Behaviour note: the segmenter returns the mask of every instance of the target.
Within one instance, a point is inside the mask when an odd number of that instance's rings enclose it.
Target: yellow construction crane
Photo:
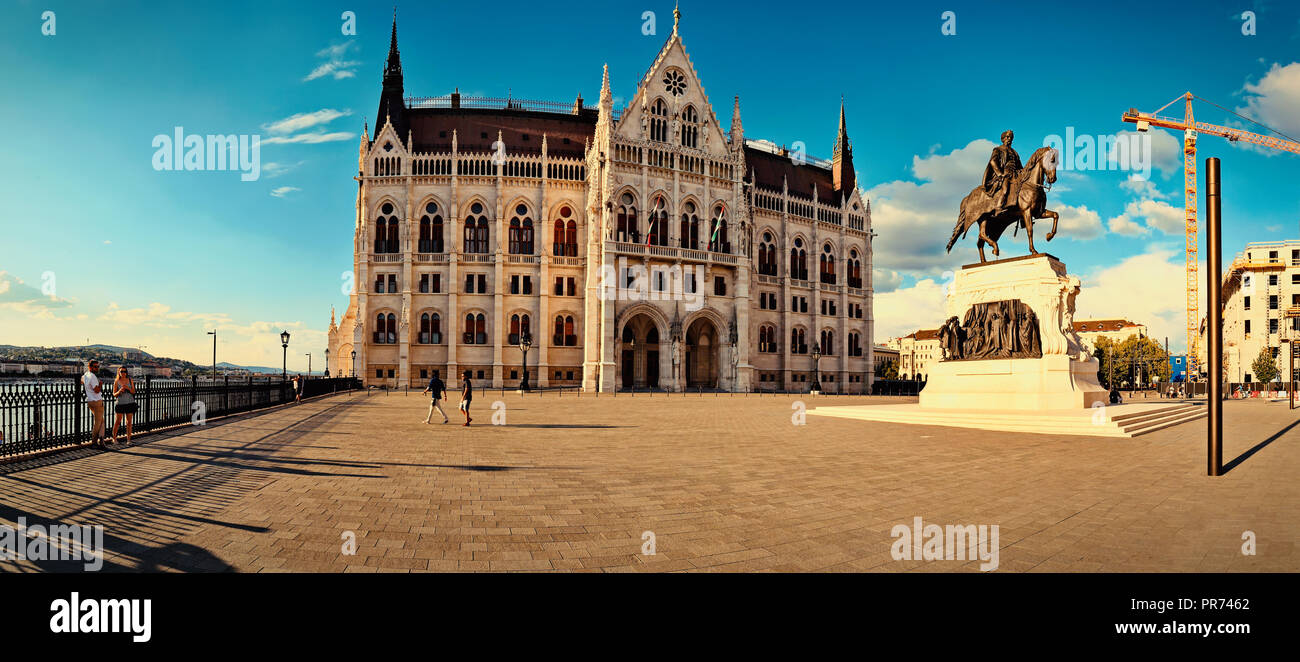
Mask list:
[[[1235,128],[1194,121],[1192,99],[1198,99],[1235,115],[1232,111],[1195,96],[1189,91],[1152,113],[1143,113],[1131,108],[1123,114],[1123,121],[1136,124],[1138,132],[1145,132],[1152,126],[1184,131],[1184,175],[1187,309],[1186,327],[1189,375],[1196,375],[1198,367],[1194,349],[1199,323],[1199,309],[1197,215],[1198,190],[1197,181],[1196,140],[1201,133],[1223,137],[1232,142],[1240,141],[1300,154],[1300,142],[1271,129],[1278,137],[1254,133]],[[1183,119],[1158,114],[1180,100],[1185,100],[1185,114]],[[1263,125],[1238,114],[1241,118],[1263,127]]]

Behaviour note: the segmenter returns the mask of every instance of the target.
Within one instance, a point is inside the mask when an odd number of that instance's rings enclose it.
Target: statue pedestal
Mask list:
[[[1075,300],[1081,286],[1078,277],[1067,275],[1065,265],[1050,255],[1042,254],[961,267],[947,293],[947,315],[964,323],[972,308],[980,304],[1018,301],[1032,310],[1037,319],[1037,343],[1042,352],[987,351],[989,340],[974,344],[992,357],[950,361],[946,358],[933,366],[919,400],[922,409],[1027,410],[1034,411],[1084,409],[1107,402],[1107,394],[1096,379],[1098,365],[1072,328]],[[1022,328],[1017,339],[1015,331],[996,332],[1001,320],[993,323],[993,338],[1012,338],[1018,345],[1025,336]],[[979,329],[967,329],[972,336],[979,335]],[[1016,309],[1011,303],[1002,312]]]

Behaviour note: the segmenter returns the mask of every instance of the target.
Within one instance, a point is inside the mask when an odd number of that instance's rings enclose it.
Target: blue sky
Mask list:
[[[357,144],[363,121],[373,122],[392,11],[391,3],[269,2],[18,2],[0,8],[0,69],[5,72],[0,124],[8,128],[0,171],[0,344],[120,344],[205,363],[210,353],[209,328],[223,330],[218,358],[238,363],[278,364],[280,328],[296,334],[289,366],[305,369],[307,351],[320,355],[331,306],[346,307],[339,275],[350,269]],[[811,155],[829,157],[842,94],[861,185],[872,197],[876,230],[877,340],[939,321],[943,272],[975,259],[972,240],[943,255],[959,198],[974,186],[999,132],[1012,127],[1025,157],[1050,134],[1110,135],[1133,128],[1119,121],[1124,109],[1155,110],[1186,90],[1300,137],[1300,9],[1295,2],[1147,3],[1091,2],[1083,9],[1059,3],[930,2],[823,5],[684,3],[681,35],[722,124],[729,127],[731,97],[740,94],[746,135],[789,145],[802,140]],[[614,96],[626,100],[672,28],[672,4],[639,2],[586,5],[495,3],[400,3],[399,33],[407,95],[469,94],[566,101],[598,98],[601,64],[609,63]],[[1128,316],[1180,347],[1183,322],[1181,153],[1173,131],[1154,131],[1155,167],[1148,183],[1131,183],[1124,172],[1063,172],[1050,204],[1066,219],[1056,241],[1038,244],[1085,278],[1079,316]],[[1197,158],[1220,156],[1224,162],[1225,250],[1230,255],[1247,242],[1293,238],[1300,232],[1300,157],[1256,151],[1205,136]],[[193,134],[261,134],[262,174],[246,183],[234,172],[158,172],[152,166],[153,138],[178,126]],[[1197,119],[1230,125],[1233,116],[1202,104]],[[1242,35],[1242,10],[1255,12],[1255,36]],[[341,34],[344,10],[356,14],[356,36]],[[956,35],[941,35],[944,11],[956,13]],[[656,35],[643,35],[646,11],[655,12]],[[1024,253],[1023,234],[1004,246],[1009,254]],[[45,11],[54,11],[54,35],[43,35]]]

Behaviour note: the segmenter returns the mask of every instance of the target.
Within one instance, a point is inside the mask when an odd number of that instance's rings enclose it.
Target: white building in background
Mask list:
[[[1094,350],[1098,339],[1104,337],[1118,343],[1135,336],[1140,338],[1147,336],[1147,326],[1124,319],[1096,319],[1094,320],[1077,320],[1073,322],[1073,328],[1079,335],[1090,352]]]
[[[898,352],[899,368],[899,378],[907,380],[926,381],[933,365],[943,359],[939,341],[939,329],[923,329],[903,337],[887,340],[886,345]]]
[[[1286,380],[1289,367],[1283,340],[1300,339],[1298,320],[1300,316],[1300,239],[1277,242],[1254,242],[1246,244],[1245,249],[1236,255],[1223,277],[1223,346],[1226,377],[1230,382],[1246,382],[1257,381],[1252,365],[1265,347],[1273,358],[1281,380]],[[1203,322],[1197,350],[1201,371],[1205,370],[1204,335],[1207,327]]]
[[[520,336],[532,336],[528,367],[537,386],[580,385],[587,390],[634,388],[796,389],[810,383],[813,350],[821,349],[820,380],[826,392],[868,390],[873,377],[870,206],[858,191],[843,109],[829,162],[745,138],[737,96],[726,132],[679,37],[676,11],[673,30],[624,107],[616,110],[606,68],[597,106],[497,99],[405,97],[395,21],[372,138],[367,128],[360,141],[354,235],[354,291],[342,320],[330,319],[328,369],[335,375],[357,374],[368,385],[420,385],[433,374],[455,380],[464,371],[494,388],[521,377]]]

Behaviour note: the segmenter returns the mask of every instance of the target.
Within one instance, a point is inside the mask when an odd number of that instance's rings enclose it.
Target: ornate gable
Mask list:
[[[716,154],[725,154],[728,150],[727,140],[698,75],[679,35],[677,18],[681,15],[675,10],[675,21],[673,31],[648,70],[639,82],[636,93],[623,110],[616,132],[619,136],[631,139],[652,139],[650,121],[658,115],[654,111],[657,102],[662,102],[666,108],[668,124],[667,139],[662,141],[674,146],[681,146],[680,132],[695,127],[699,132],[696,148]],[[691,109],[695,114],[694,123],[689,121]]]

